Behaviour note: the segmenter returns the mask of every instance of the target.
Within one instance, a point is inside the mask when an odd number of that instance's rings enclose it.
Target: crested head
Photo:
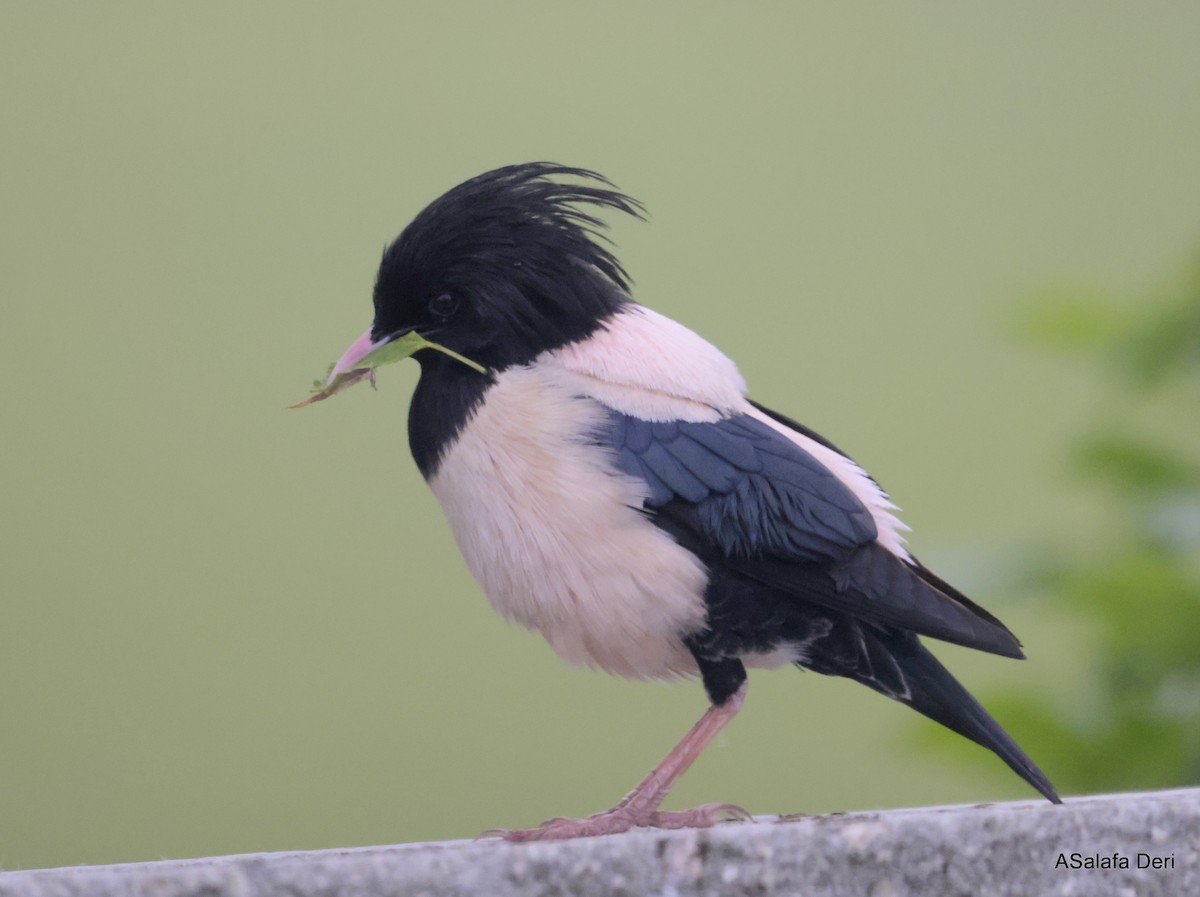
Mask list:
[[[604,223],[594,212],[607,208],[642,217],[642,205],[617,190],[606,178],[587,170],[540,162],[498,168],[458,185],[427,206],[385,250],[374,290],[375,318],[370,335],[377,340],[412,329],[496,370],[528,362],[541,353],[585,338],[629,300],[629,277],[605,242]],[[417,356],[423,364],[434,359]]]

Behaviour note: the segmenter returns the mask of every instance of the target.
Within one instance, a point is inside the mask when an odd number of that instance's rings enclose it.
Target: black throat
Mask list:
[[[447,449],[457,437],[482,401],[487,390],[497,382],[491,374],[481,374],[458,361],[432,350],[423,350],[414,356],[421,366],[421,375],[411,400],[408,419],[408,434],[411,453],[421,473],[427,481],[435,475]]]
[[[627,295],[605,283],[605,301],[612,308],[608,313],[574,324],[568,335],[525,350],[524,354],[516,353],[510,345],[508,354],[490,352],[486,349],[467,348],[465,354],[489,367],[490,372],[485,375],[437,350],[423,349],[412,356],[421,366],[421,375],[411,401],[408,420],[409,448],[421,473],[428,480],[435,475],[446,451],[469,421],[500,373],[535,361],[538,355],[552,349],[586,340],[610,323],[616,315],[629,308],[632,302]]]

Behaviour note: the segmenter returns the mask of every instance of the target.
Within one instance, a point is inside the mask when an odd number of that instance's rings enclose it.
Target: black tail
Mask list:
[[[937,722],[996,753],[1014,771],[1051,802],[1062,803],[1050,781],[990,714],[910,632],[883,631],[852,623],[857,635],[853,661],[848,652],[840,651],[835,656],[814,657],[804,665],[819,672],[851,678],[911,707]]]

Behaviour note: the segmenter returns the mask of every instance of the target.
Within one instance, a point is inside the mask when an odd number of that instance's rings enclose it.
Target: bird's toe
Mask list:
[[[653,827],[665,829],[692,828],[706,828],[725,821],[753,821],[751,814],[740,806],[728,803],[710,803],[691,809],[679,811],[656,811],[647,824]]]
[[[479,837],[497,837],[513,843],[546,840],[559,840],[621,833],[636,827],[667,829],[706,828],[724,821],[747,821],[753,819],[746,810],[736,805],[727,803],[713,803],[687,810],[673,811],[648,810],[640,811],[632,807],[618,807],[581,819],[557,817],[530,829],[490,829]]]

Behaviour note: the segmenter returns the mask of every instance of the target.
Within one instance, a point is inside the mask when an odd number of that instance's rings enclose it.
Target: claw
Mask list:
[[[703,749],[740,710],[747,687],[744,682],[724,704],[711,706],[659,765],[613,808],[583,819],[557,817],[530,829],[489,829],[479,837],[498,837],[511,842],[564,839],[621,833],[635,827],[673,829],[710,827],[719,822],[752,820],[750,814],[740,806],[726,803],[707,804],[691,810],[663,811],[658,809],[673,784],[689,767]]]
[[[711,827],[719,822],[753,821],[753,817],[742,807],[727,803],[711,803],[690,810],[678,811],[659,811],[654,814],[650,823],[654,827],[667,829],[688,828],[704,828]]]
[[[714,803],[688,810],[633,812],[628,808],[616,808],[581,819],[555,817],[531,829],[489,829],[478,837],[498,837],[513,843],[544,840],[559,840],[621,833],[636,827],[668,829],[706,828],[725,821],[752,821],[751,815],[739,806],[727,803]]]

